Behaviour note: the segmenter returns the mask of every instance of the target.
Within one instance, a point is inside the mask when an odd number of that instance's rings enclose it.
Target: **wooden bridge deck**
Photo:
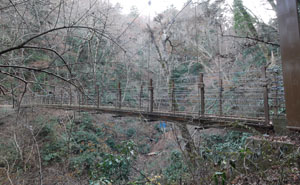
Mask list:
[[[208,115],[200,116],[197,114],[188,113],[160,112],[152,111],[154,112],[143,111],[131,108],[125,107],[121,109],[110,106],[99,106],[101,107],[86,105],[77,105],[55,104],[33,104],[31,105],[22,105],[21,108],[30,108],[35,107],[55,109],[82,111],[104,113],[114,114],[122,116],[139,117],[144,119],[158,121],[160,120],[165,121],[169,121],[178,123],[198,126],[203,128],[218,127],[240,127],[241,125],[248,126],[252,127],[258,130],[262,130],[266,131],[268,130],[272,130],[272,125],[268,124],[267,126],[265,123],[265,119],[259,118],[256,119],[252,118],[237,117],[227,116],[218,116]]]

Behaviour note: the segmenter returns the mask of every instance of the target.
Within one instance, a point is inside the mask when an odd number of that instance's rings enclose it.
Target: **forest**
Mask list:
[[[187,0],[181,8],[171,5],[166,9],[151,16],[133,5],[129,14],[123,12],[121,3],[113,3],[107,0],[1,0],[0,5],[0,185],[52,185],[56,184],[123,185],[158,185],[247,184],[300,184],[300,138],[298,132],[290,132],[281,125],[275,128],[275,133],[265,129],[275,119],[283,120],[286,114],[283,83],[278,23],[276,12],[278,3],[274,0],[252,0],[260,10],[255,11],[246,6],[246,0]],[[217,114],[219,120],[224,117],[231,121],[225,125],[215,123],[209,126],[198,126],[178,121],[153,120],[144,116],[147,112],[166,114],[175,117],[208,115],[209,119]],[[90,106],[101,107],[110,111],[114,110],[143,113],[139,116],[126,116],[98,111],[83,111]],[[39,104],[78,106],[79,110],[59,109],[35,106]],[[256,127],[240,123],[241,119],[264,123]],[[297,0],[298,13],[300,16],[300,1]],[[258,11],[266,11],[266,15],[257,14]],[[255,129],[260,127],[266,130]]]

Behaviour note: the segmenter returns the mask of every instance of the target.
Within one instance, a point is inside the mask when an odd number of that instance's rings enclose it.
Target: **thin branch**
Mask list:
[[[154,44],[156,49],[159,56],[159,61],[163,62],[161,61],[163,61],[163,57],[158,45],[155,40],[154,34],[153,31],[149,25],[147,24],[148,29],[150,34],[151,39]]]
[[[24,18],[20,13],[16,7],[16,5],[10,0],[9,1],[16,11],[18,15],[19,15],[26,25],[28,27],[29,27],[25,19]]]
[[[25,46],[22,48],[34,49],[43,50],[50,51],[56,54],[63,62],[67,68],[71,76],[72,76],[72,73],[70,68],[66,61],[64,59],[56,50],[48,48],[41,47],[35,46]]]
[[[1,157],[5,162],[7,166],[7,168],[8,169],[4,168],[7,174],[7,177],[11,185],[13,185],[13,183],[10,177],[9,170],[10,172],[10,166],[8,161],[6,161],[8,160],[3,157]]]
[[[19,99],[18,109],[18,113],[20,113],[21,104],[23,100],[24,96],[27,91],[27,89],[28,83],[25,83],[24,85],[24,89]]]
[[[42,163],[40,151],[38,143],[32,129],[29,129],[31,133],[35,143],[37,151],[39,162],[39,166],[40,180],[40,184],[42,185],[43,183],[43,178],[42,167]]]
[[[52,32],[65,29],[86,29],[91,30],[97,33],[102,35],[104,37],[110,40],[126,53],[126,50],[122,47],[115,41],[110,37],[106,35],[105,34],[100,32],[98,29],[86,26],[62,26],[64,27],[59,27],[48,30],[44,32],[38,34],[28,39],[22,43],[18,45],[4,50],[0,52],[0,56],[6,53],[23,48],[24,48],[25,45],[35,39]]]
[[[5,75],[10,76],[19,80],[23,82],[24,83],[29,83],[27,81],[17,76],[13,75],[9,73],[4,72],[0,70],[0,74],[1,73]]]
[[[15,79],[22,81],[24,83],[33,84],[37,84],[46,86],[50,86],[51,88],[52,85],[42,83],[33,81],[27,81],[24,79],[14,75],[6,72],[0,71],[0,73],[4,74],[5,75],[9,76],[13,78],[17,78]],[[6,88],[4,86],[0,85],[0,88]]]
[[[140,13],[137,15],[136,16],[128,25],[119,36],[118,36],[116,40],[119,40],[126,32],[132,25],[137,19],[140,15]]]
[[[270,45],[278,47],[280,47],[280,45],[276,43],[265,41],[258,38],[251,37],[247,36],[243,36],[231,35],[225,35],[221,34],[222,37],[227,37],[236,38],[245,39],[254,40],[254,41]]]
[[[157,183],[152,181],[141,171],[133,166],[134,165],[129,164],[131,168],[135,170],[137,172],[141,174],[139,175],[141,175],[145,178],[147,182],[158,185]]]
[[[6,94],[4,93],[8,91],[4,86],[0,84],[0,95],[2,93],[4,95]]]
[[[10,68],[25,69],[31,71],[33,71],[41,73],[45,73],[49,75],[53,76],[72,85],[80,91],[81,93],[86,94],[84,91],[84,89],[80,82],[76,80],[79,84],[79,85],[76,84],[71,81],[75,79],[67,79],[65,78],[48,71],[46,71],[42,69],[33,68],[24,66],[6,65],[0,65],[0,68]],[[33,82],[27,81],[24,79],[19,77],[6,72],[4,72],[0,70],[0,73],[10,76],[19,80],[26,84],[29,83],[35,83]]]
[[[29,1],[29,0],[21,2],[15,2],[17,3],[4,7],[0,7],[0,11],[5,10],[3,9],[7,9],[13,7],[15,8],[17,5],[23,4]]]
[[[170,23],[168,30],[167,31],[168,33],[175,22],[178,15],[193,1],[191,0],[189,1],[188,1],[184,7],[176,14],[172,20],[171,24],[170,22],[169,25]]]
[[[43,69],[34,68],[30,67],[23,66],[11,65],[0,65],[0,68],[10,68],[21,69],[25,69],[30,71],[34,71],[42,73],[46,73],[47,74],[55,77],[73,85],[74,86],[78,88],[76,85],[77,84],[72,83],[70,80],[60,76],[51,72],[43,70]],[[26,83],[28,82],[23,80],[23,79],[21,80],[25,83]],[[1,73],[3,73],[2,71]]]

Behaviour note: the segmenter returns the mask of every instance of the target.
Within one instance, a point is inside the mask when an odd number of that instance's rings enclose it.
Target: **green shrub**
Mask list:
[[[126,133],[127,137],[129,138],[133,137],[136,133],[136,129],[134,128],[129,128]]]
[[[144,144],[139,144],[137,148],[138,148],[138,152],[142,154],[148,154],[150,152],[151,146],[147,143],[142,143]]]
[[[4,143],[0,143],[0,166],[2,167],[7,165],[3,158],[5,158],[10,165],[12,163],[19,159],[19,157],[18,152],[17,152],[13,142],[9,140]]]
[[[170,156],[170,160],[169,158],[170,163],[168,164],[170,164],[167,168],[163,170],[163,173],[164,177],[168,183],[169,184],[178,184],[184,179],[188,172],[188,169],[183,160],[182,155],[183,154],[178,151],[173,151]]]
[[[132,161],[136,158],[135,145],[133,141],[129,141],[127,142],[123,142],[119,145],[115,145],[118,152],[116,154],[102,153],[101,157],[102,157],[101,161],[98,163],[96,168],[92,171],[91,176],[94,181],[105,178],[109,180],[110,182],[114,182],[116,184],[123,184],[129,180],[129,178],[131,166]]]
[[[53,162],[61,162],[66,155],[67,155],[66,150],[67,150],[66,146],[66,142],[64,140],[60,139],[61,140],[58,140],[46,143],[42,148],[41,150],[41,154],[43,162],[43,164],[47,165]]]
[[[116,144],[115,141],[113,137],[110,137],[105,141],[108,146],[113,150],[117,150]]]
[[[229,160],[229,156],[241,150],[241,148],[245,145],[246,141],[246,139],[251,135],[248,133],[244,133],[235,131],[231,131],[224,135],[225,136],[217,135],[205,135],[201,138],[203,138],[203,142],[199,150],[200,154],[204,159],[208,159],[213,161],[216,164],[221,164],[221,162],[225,160]]]
[[[56,131],[55,127],[56,127],[58,123],[57,124],[57,119],[51,119],[46,123],[43,117],[37,117],[36,121],[35,119],[35,124],[38,129],[35,129],[34,132],[36,136],[37,134],[37,139],[40,140],[51,140],[55,139],[56,135]]]

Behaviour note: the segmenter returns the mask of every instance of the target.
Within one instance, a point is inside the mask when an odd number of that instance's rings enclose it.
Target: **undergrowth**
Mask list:
[[[202,134],[196,152],[195,159],[192,163],[184,148],[184,142],[179,141],[179,145],[183,144],[183,148],[172,145],[158,126],[153,124],[152,132],[140,128],[133,122],[118,123],[112,122],[100,123],[88,113],[82,113],[75,118],[62,121],[55,116],[50,116],[46,119],[42,116],[37,117],[34,121],[19,126],[20,130],[16,137],[3,138],[4,134],[0,135],[1,139],[0,146],[0,174],[11,178],[18,177],[20,181],[13,182],[21,182],[24,175],[39,169],[38,158],[36,147],[38,144],[41,160],[42,170],[60,167],[72,178],[89,185],[118,184],[147,185],[208,184],[244,184],[246,180],[250,184],[288,184],[290,180],[296,178],[300,175],[299,171],[300,157],[298,152],[291,145],[274,145],[274,143],[265,141],[253,142],[251,138],[252,134],[234,131],[228,131],[224,134],[212,135]],[[165,148],[158,147],[160,151],[153,152],[153,146],[157,143]],[[0,177],[0,183],[8,183],[7,178]],[[35,184],[39,182],[37,177],[33,182],[29,180],[27,184]],[[146,129],[150,125],[144,125]],[[183,138],[179,135],[179,140]]]
[[[87,114],[83,114],[79,122],[70,121],[65,128],[66,130],[62,133],[57,133],[58,122],[54,122],[44,127],[43,128],[40,133],[40,137],[44,137],[46,141],[41,148],[41,152],[44,165],[49,165],[58,162],[62,162],[68,165],[69,169],[73,171],[75,176],[88,175],[91,184],[103,183],[104,182],[108,183],[121,184],[128,181],[130,170],[130,165],[135,158],[136,154],[135,149],[135,144],[131,141],[122,142],[119,144],[112,144],[103,138],[104,134],[100,128],[93,124],[91,117]]]

